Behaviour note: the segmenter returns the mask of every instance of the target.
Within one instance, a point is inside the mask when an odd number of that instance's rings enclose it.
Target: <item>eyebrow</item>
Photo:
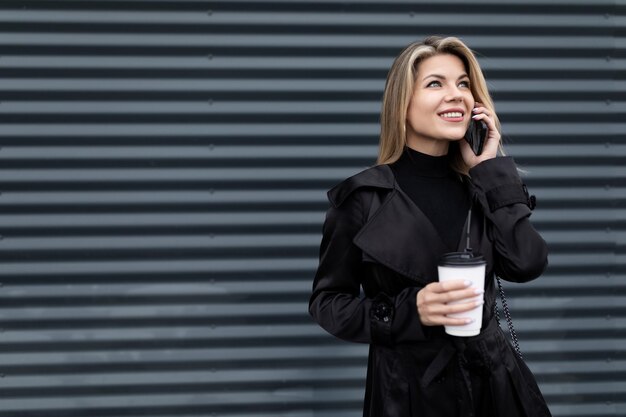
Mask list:
[[[426,80],[428,78],[432,77],[444,80],[446,79],[446,77],[442,75],[436,74],[431,74],[426,76],[425,76],[422,81]],[[463,78],[468,78],[470,77],[466,74],[464,73],[460,76],[459,76],[457,80],[459,80]]]

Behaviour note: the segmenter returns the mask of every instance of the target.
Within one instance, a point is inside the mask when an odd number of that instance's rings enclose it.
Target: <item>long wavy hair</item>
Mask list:
[[[379,149],[377,164],[386,164],[395,162],[402,154],[406,143],[406,119],[409,103],[413,92],[419,64],[426,59],[437,55],[450,54],[460,58],[470,79],[470,89],[475,101],[482,103],[494,117],[499,132],[500,123],[496,115],[492,98],[489,93],[483,73],[473,52],[459,39],[455,37],[448,37],[430,36],[422,41],[409,44],[395,59],[388,74],[385,87],[380,118],[381,126]],[[464,162],[457,142],[451,142],[449,150],[452,168],[460,174],[467,174],[468,168]],[[504,154],[501,145],[499,153]]]

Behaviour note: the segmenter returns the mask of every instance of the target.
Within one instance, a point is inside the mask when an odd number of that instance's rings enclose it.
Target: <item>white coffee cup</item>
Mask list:
[[[464,280],[472,282],[470,288],[484,289],[484,284],[486,263],[482,256],[474,256],[469,252],[454,252],[443,255],[439,262],[438,267],[439,281],[442,282],[454,280]],[[473,321],[465,325],[453,326],[445,326],[445,332],[450,335],[465,337],[474,336],[479,334],[482,326],[482,315],[483,305],[479,305],[473,309],[465,312],[449,314],[448,317],[455,318],[469,318]],[[468,299],[451,302],[450,304],[466,303],[472,301],[478,301],[482,299],[483,295],[479,295]]]

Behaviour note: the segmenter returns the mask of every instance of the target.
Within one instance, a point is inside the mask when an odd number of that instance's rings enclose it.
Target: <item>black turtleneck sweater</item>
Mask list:
[[[406,147],[400,159],[390,165],[395,175],[397,183],[402,191],[407,194],[432,223],[451,252],[456,250],[460,240],[470,204],[468,191],[456,172],[450,166],[450,159],[448,155],[440,156],[431,156]]]

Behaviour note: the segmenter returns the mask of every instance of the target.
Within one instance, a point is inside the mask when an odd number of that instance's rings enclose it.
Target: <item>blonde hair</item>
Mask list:
[[[406,142],[406,117],[409,104],[412,96],[419,63],[428,58],[438,55],[449,54],[457,56],[463,63],[470,79],[470,89],[475,101],[482,103],[493,115],[499,132],[500,124],[495,113],[494,105],[489,93],[483,73],[473,52],[459,39],[455,37],[448,37],[430,36],[423,41],[410,44],[400,53],[393,63],[387,77],[381,111],[381,128],[378,159],[377,164],[393,163],[402,155]],[[468,168],[463,161],[458,143],[452,142],[449,149],[452,167],[456,171],[462,174],[467,174]],[[501,146],[499,151],[504,154]]]

